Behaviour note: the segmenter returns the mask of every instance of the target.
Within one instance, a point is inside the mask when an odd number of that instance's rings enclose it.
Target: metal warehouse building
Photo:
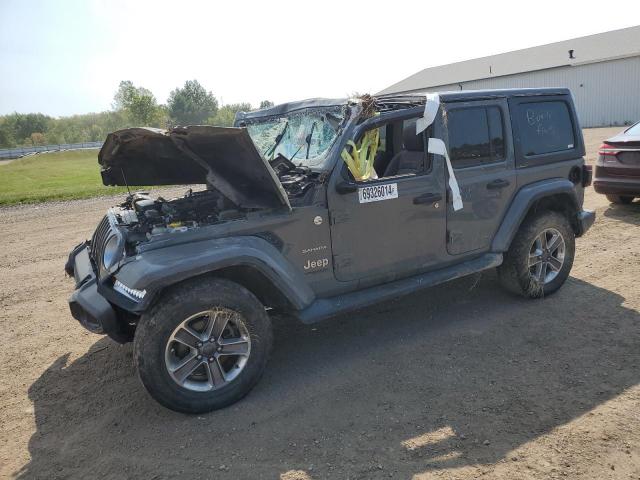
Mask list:
[[[621,125],[640,120],[640,26],[608,32],[461,62],[425,69],[383,90],[379,94],[435,91],[533,87],[567,87],[572,91],[582,127]]]

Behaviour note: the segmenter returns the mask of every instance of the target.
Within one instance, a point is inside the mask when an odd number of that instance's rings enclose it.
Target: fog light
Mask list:
[[[136,301],[142,300],[146,294],[146,290],[140,290],[131,288],[123,284],[123,283],[116,279],[114,283],[114,290],[115,290]]]

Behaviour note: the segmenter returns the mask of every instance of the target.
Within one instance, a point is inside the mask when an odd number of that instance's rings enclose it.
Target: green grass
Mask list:
[[[96,196],[114,194],[126,191],[125,187],[107,187],[102,184],[97,157],[98,150],[74,150],[76,151],[59,152],[36,155],[15,160],[9,163],[0,162],[0,205],[8,205],[20,203],[34,203],[52,200],[63,200],[87,198]]]

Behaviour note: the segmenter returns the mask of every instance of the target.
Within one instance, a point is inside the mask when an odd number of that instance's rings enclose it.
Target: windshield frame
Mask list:
[[[233,126],[246,128],[252,124],[256,124],[289,117],[293,115],[301,113],[307,110],[313,111],[332,110],[339,108],[344,108],[344,116],[336,131],[335,137],[328,148],[319,158],[317,162],[310,165],[306,165],[302,162],[303,166],[313,171],[321,172],[330,170],[333,166],[338,146],[342,144],[341,138],[344,134],[348,127],[354,119],[354,110],[348,99],[312,99],[298,102],[294,102],[283,104],[267,109],[250,112],[238,112]],[[300,163],[301,158],[297,157],[292,161],[297,164]],[[286,120],[281,124],[285,125]],[[305,151],[304,147],[301,151]]]

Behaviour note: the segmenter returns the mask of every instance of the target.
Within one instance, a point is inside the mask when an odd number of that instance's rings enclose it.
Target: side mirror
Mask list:
[[[344,194],[356,192],[357,190],[357,186],[355,183],[346,181],[340,181],[336,186],[336,192],[340,194]]]
[[[447,152],[445,144],[441,139],[435,138],[428,138],[428,152],[432,154],[438,154],[436,155],[446,156]]]

